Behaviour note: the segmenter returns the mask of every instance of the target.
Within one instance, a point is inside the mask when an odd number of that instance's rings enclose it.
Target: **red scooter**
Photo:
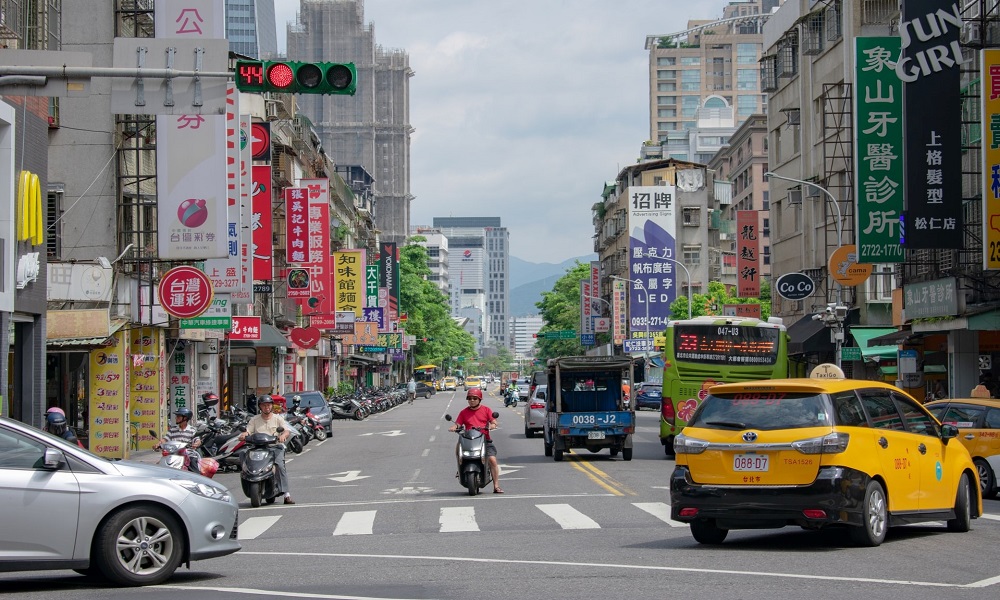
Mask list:
[[[191,470],[192,459],[198,457],[198,473],[211,479],[219,469],[219,461],[209,457],[203,457],[194,449],[190,448],[186,442],[171,441],[159,445],[163,456],[157,464],[163,466],[179,470]],[[149,433],[155,437],[158,437],[156,433],[150,429]]]

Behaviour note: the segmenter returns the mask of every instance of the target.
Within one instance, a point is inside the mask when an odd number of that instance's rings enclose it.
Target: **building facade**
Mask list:
[[[411,231],[416,235],[426,238],[420,245],[424,246],[428,253],[428,266],[431,272],[429,278],[450,300],[451,292],[449,269],[450,256],[448,238],[438,230],[426,227],[416,227]]]
[[[512,352],[515,358],[533,358],[535,354],[536,335],[544,325],[544,321],[541,316],[535,315],[529,315],[525,316],[514,316],[510,318],[509,329],[512,341]]]
[[[409,79],[413,76],[407,52],[396,49],[386,49],[376,43],[373,28],[364,22],[364,0],[301,0],[298,19],[287,28],[287,54],[289,59],[312,62],[329,61],[355,64],[357,71],[357,91],[354,96],[334,95],[298,95],[297,100],[301,112],[311,119],[326,154],[338,165],[360,165],[372,178],[372,199],[381,241],[404,244],[410,228],[410,204],[413,199],[410,192],[410,143],[413,130],[409,120]]]
[[[226,37],[229,42],[230,51],[248,57],[265,59],[278,55],[274,0],[225,0],[226,20]]]

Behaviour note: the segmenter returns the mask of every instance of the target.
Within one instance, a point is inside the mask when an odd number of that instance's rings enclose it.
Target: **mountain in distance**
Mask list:
[[[579,257],[571,258],[558,264],[548,263],[532,263],[513,256],[509,257],[510,294],[509,305],[509,315],[514,316],[539,315],[539,310],[534,303],[541,301],[543,292],[551,291],[556,282],[566,274],[567,270],[573,267],[577,261],[587,263],[598,258],[596,253]]]

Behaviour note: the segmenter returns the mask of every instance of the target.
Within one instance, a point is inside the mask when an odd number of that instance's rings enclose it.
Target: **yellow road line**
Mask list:
[[[637,493],[621,483],[617,481],[591,463],[582,461],[581,457],[568,452],[566,456],[569,460],[574,468],[584,473],[593,481],[603,488],[618,496],[630,495],[635,496]]]

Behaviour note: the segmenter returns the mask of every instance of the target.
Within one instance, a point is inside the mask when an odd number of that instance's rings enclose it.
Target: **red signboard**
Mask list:
[[[758,219],[758,211],[750,210],[736,211],[737,241],[737,296],[743,298],[760,296],[760,274],[761,268],[759,252],[760,246]]]
[[[308,218],[309,207],[306,188],[285,188],[286,221],[286,255],[288,264],[301,265],[309,263],[309,241]]]
[[[160,302],[164,310],[171,315],[178,318],[194,318],[205,312],[212,303],[213,295],[213,288],[210,280],[204,272],[189,266],[179,266],[168,271],[162,278],[158,287]]]
[[[272,257],[273,251],[273,241],[272,234],[273,226],[271,201],[272,197],[272,185],[271,168],[268,164],[264,166],[252,166],[252,183],[251,202],[252,206],[251,235],[252,272],[254,280],[270,282],[273,277]]]
[[[232,316],[232,329],[229,335],[230,340],[248,340],[255,341],[261,339],[261,316]]]

